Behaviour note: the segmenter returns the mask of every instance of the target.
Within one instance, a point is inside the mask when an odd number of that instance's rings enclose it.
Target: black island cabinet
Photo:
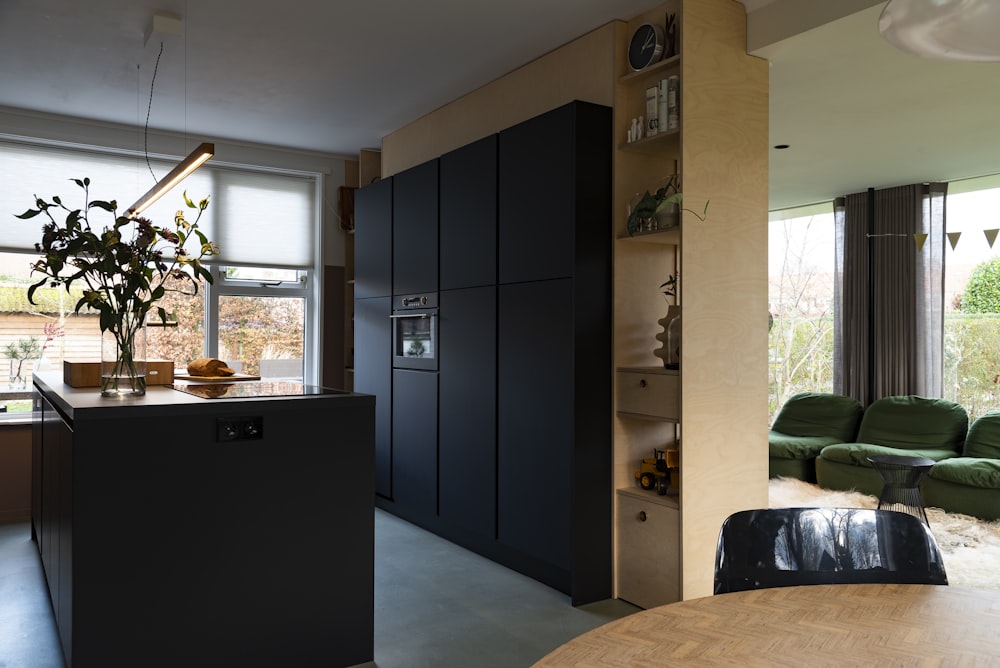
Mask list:
[[[352,666],[374,660],[374,472],[374,396],[339,391],[267,398],[206,399],[161,386],[148,388],[144,398],[103,399],[98,388],[69,388],[58,373],[36,375],[32,531],[39,550],[67,668],[273,666]]]

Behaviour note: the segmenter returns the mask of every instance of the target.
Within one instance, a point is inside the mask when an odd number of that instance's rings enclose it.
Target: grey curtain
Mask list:
[[[942,394],[943,326],[943,296],[945,225],[944,207],[947,185],[935,183],[903,186],[854,194],[835,200],[836,242],[834,352],[834,391],[854,397],[864,405],[884,396],[915,394],[936,397]],[[919,251],[914,234],[928,235]]]

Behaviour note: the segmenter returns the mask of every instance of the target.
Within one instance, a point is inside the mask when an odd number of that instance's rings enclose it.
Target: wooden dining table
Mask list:
[[[534,664],[535,668],[635,666],[1000,666],[1000,591],[950,586],[881,584],[799,586],[752,590],[692,599],[637,612],[587,632],[562,645]]]

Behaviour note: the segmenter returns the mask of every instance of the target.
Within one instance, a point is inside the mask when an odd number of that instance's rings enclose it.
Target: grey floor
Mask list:
[[[375,618],[375,663],[378,668],[527,667],[567,640],[594,627],[639,610],[623,601],[609,600],[578,607],[570,606],[568,596],[494,563],[382,511],[376,509]],[[26,523],[0,524],[0,668],[64,668],[37,552]]]

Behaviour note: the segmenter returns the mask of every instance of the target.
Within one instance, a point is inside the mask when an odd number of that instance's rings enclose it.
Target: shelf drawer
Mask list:
[[[646,609],[680,600],[679,571],[679,509],[619,492],[617,496],[617,593],[619,598]]]
[[[618,369],[617,374],[617,412],[670,420],[679,420],[679,372],[671,370],[651,368],[649,369]]]

